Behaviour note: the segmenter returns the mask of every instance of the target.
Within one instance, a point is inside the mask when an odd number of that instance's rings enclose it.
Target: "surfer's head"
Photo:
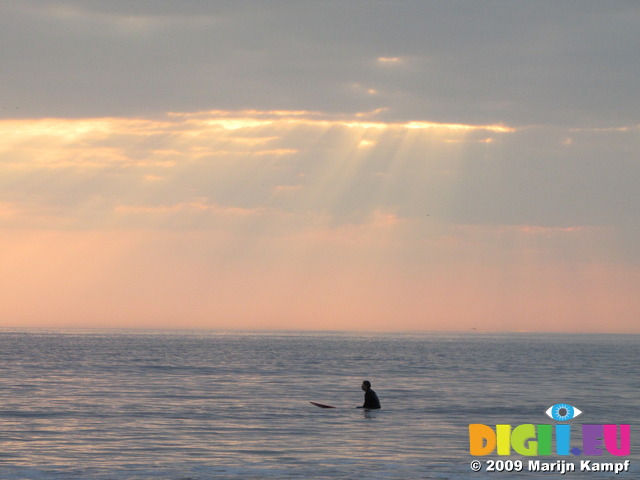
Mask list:
[[[362,390],[367,391],[371,388],[371,383],[367,380],[366,380],[362,382],[362,387],[361,385]]]

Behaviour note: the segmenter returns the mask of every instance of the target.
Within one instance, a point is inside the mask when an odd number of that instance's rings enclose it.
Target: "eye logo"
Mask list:
[[[545,413],[551,418],[557,421],[566,421],[571,420],[576,417],[583,413],[577,408],[565,403],[558,403],[548,408]]]

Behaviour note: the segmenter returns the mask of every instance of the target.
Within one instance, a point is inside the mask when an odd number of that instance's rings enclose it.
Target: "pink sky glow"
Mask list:
[[[376,119],[376,112],[348,119],[315,112],[216,111],[148,118],[30,119],[1,121],[2,147],[0,214],[0,317],[5,327],[118,327],[243,329],[487,331],[640,332],[640,270],[623,225],[555,215],[556,204],[518,204],[520,197],[499,201],[485,191],[502,189],[509,167],[491,163],[494,157],[507,161],[512,153],[540,133],[497,125],[436,124],[425,122],[384,122]],[[586,137],[567,131],[574,139],[567,145],[565,134],[546,139],[545,148],[564,156],[590,148]]]

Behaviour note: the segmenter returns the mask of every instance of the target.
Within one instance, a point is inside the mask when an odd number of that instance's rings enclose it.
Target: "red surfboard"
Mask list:
[[[312,404],[318,407],[323,408],[336,408],[336,407],[328,405],[318,403],[314,402],[309,402]]]

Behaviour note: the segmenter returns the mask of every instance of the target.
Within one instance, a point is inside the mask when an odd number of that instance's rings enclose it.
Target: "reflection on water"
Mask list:
[[[0,423],[0,478],[166,479],[189,478],[358,478],[367,470],[367,478],[404,479],[420,478],[447,479],[469,478],[468,423],[547,423],[544,410],[560,401],[578,406],[591,423],[638,423],[637,392],[640,385],[636,373],[640,347],[634,336],[454,335],[363,335],[155,333],[151,332],[67,333],[3,332],[0,336]],[[363,394],[359,387],[363,379],[372,379],[384,409],[361,410]],[[632,458],[637,458],[640,441],[632,428]],[[319,401],[339,408],[319,409],[308,402]]]

